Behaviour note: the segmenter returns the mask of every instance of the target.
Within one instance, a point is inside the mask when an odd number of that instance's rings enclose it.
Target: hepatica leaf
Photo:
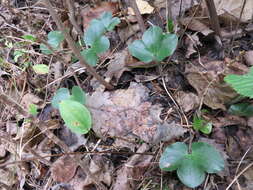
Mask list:
[[[98,61],[98,57],[96,53],[92,48],[87,48],[89,49],[86,49],[82,51],[81,50],[81,55],[82,55],[89,65],[94,66],[96,65]]]
[[[63,100],[59,105],[59,109],[61,116],[63,119],[67,127],[73,132],[81,134],[85,134],[88,133],[91,128],[92,122],[91,115],[89,111],[85,106],[80,103],[76,101],[70,100]]]
[[[231,114],[241,116],[249,117],[253,116],[253,105],[252,105],[248,103],[240,103],[232,105],[231,105],[228,111]]]
[[[194,142],[191,148],[192,152],[189,154],[187,150],[187,146],[183,143],[175,143],[167,147],[160,158],[159,165],[162,170],[169,171],[177,170],[177,174],[182,183],[189,187],[194,188],[200,185],[204,181],[205,177],[205,173],[216,173],[224,169],[224,160],[220,154],[215,148],[208,144],[203,142]]]
[[[178,41],[178,37],[174,34],[167,33],[163,33],[161,28],[157,26],[151,26],[143,35],[141,40],[137,40],[128,46],[130,52],[133,56],[146,63],[148,63],[152,61],[160,62],[167,57],[173,54],[177,46]]]
[[[181,162],[181,164],[177,171],[177,174],[181,182],[187,186],[193,188],[198,186],[204,181],[205,177],[205,172],[200,166],[198,162],[198,159],[193,156],[195,155],[187,155]]]
[[[83,50],[81,53],[84,58],[89,64],[94,66],[97,64],[98,60],[98,54],[104,53],[105,52],[109,49],[110,45],[109,39],[105,36],[104,37],[104,32],[113,30],[116,25],[120,23],[120,19],[116,17],[112,17],[112,13],[108,12],[104,12],[98,19],[93,19],[90,24],[85,34],[84,35],[84,41],[88,49]]]
[[[103,35],[106,30],[104,26],[101,22],[102,21],[100,21],[96,19],[95,19],[93,20],[92,20],[90,25],[87,30],[84,36],[84,41],[87,46],[91,46],[92,47],[95,42]]]
[[[52,31],[48,33],[48,41],[47,39],[48,44],[53,48],[51,49],[57,50],[57,47],[58,49],[60,44],[64,39],[64,35],[60,32],[62,31]],[[47,55],[52,53],[52,51],[44,44],[40,44],[40,51],[41,49],[42,53],[47,54]]]
[[[70,98],[70,94],[68,89],[66,88],[61,88],[59,89],[58,89],[51,102],[53,107],[57,109],[59,109],[59,105],[61,101],[66,100]]]
[[[253,98],[253,67],[251,67],[249,73],[244,75],[233,75],[235,74],[228,75],[223,79],[229,84],[240,94],[248,97]]]
[[[48,33],[48,44],[50,45],[55,49],[59,47],[60,43],[64,40],[64,35],[60,32],[62,31],[52,31]]]
[[[103,13],[99,19],[106,29],[108,31],[112,31],[116,25],[120,23],[120,19],[116,17],[112,17],[112,13],[110,12],[106,12],[104,13]]]
[[[181,160],[188,154],[188,148],[185,143],[178,142],[173,144],[172,145],[167,147],[163,153],[160,159],[159,165],[162,170],[168,171],[172,171],[177,169],[179,164],[180,164]]]

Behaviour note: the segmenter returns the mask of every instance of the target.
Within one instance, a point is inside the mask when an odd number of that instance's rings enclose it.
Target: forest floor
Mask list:
[[[22,189],[27,190],[147,190],[186,190],[190,188],[180,181],[176,171],[161,171],[160,159],[166,147],[178,142],[186,143],[189,147],[196,142],[205,142],[212,146],[222,157],[225,164],[222,171],[206,174],[202,183],[195,190],[253,190],[253,103],[251,99],[240,95],[223,79],[230,74],[240,75],[248,73],[253,65],[253,3],[249,0],[206,0],[215,3],[217,14],[210,14],[210,8],[201,0],[136,0],[138,11],[133,0],[125,1],[77,0],[55,0],[48,4],[49,0],[0,0],[0,190]],[[53,98],[60,88],[71,89],[76,85],[85,92],[86,106],[92,118],[91,128],[83,128],[83,134],[74,133],[67,123],[62,108],[56,109]],[[141,55],[143,59],[148,59],[149,52],[142,53],[141,46],[134,50],[135,54],[129,51],[134,40],[141,39],[146,30],[155,26],[160,27],[164,33],[177,38],[165,44],[160,44],[154,48],[158,56],[165,46],[175,50],[167,50],[172,53],[158,61],[146,61],[138,60],[136,54]],[[105,33],[101,42],[97,47],[101,53],[89,55],[90,61],[84,55],[84,61],[80,57],[80,51],[92,46],[85,39],[94,19],[99,19],[104,12],[110,12],[115,18],[115,28]],[[65,110],[67,116],[76,114],[82,115],[83,109],[67,104]],[[157,34],[146,37],[147,43],[156,40]],[[190,180],[194,180],[192,167],[186,172]],[[202,157],[213,157],[204,151]],[[85,59],[89,64],[93,61],[94,65],[86,67]],[[214,19],[218,14],[218,28]],[[94,37],[97,31],[92,31],[89,35]],[[53,31],[59,31],[51,35],[47,35]],[[110,48],[104,48],[109,43]],[[67,38],[64,33],[69,34]]]

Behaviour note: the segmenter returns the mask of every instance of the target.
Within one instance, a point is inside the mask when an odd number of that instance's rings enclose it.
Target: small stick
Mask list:
[[[83,33],[81,29],[78,25],[75,18],[75,13],[74,2],[71,0],[66,0],[66,3],[68,7],[69,12],[68,16],[69,14],[69,17],[70,21],[75,29],[79,34],[79,35],[83,36]]]
[[[66,29],[56,13],[56,12],[51,3],[49,0],[44,0],[45,4],[47,7],[49,12],[56,24],[58,28],[63,34],[65,38],[68,43],[69,47],[71,48],[73,52],[77,57],[82,65],[84,65],[89,73],[93,75],[96,79],[108,89],[111,90],[113,89],[113,86],[107,82],[97,73],[95,69],[88,64],[83,58],[80,52],[80,50],[75,44],[75,43],[68,32],[66,32]]]
[[[216,35],[220,37],[221,39],[222,35],[221,37],[221,32],[220,27],[219,20],[215,6],[214,1],[212,0],[206,0],[206,2],[210,18],[211,26],[212,24],[212,29],[215,31]]]
[[[142,34],[145,32],[146,28],[141,14],[137,5],[136,0],[130,0],[130,4],[134,11],[135,15],[137,19],[137,21],[140,27]]]

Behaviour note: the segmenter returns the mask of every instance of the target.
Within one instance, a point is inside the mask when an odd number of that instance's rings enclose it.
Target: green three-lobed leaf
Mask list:
[[[177,174],[182,183],[183,183],[189,187],[193,188],[198,186],[204,181],[205,177],[205,172],[210,173],[216,173],[224,169],[224,161],[222,157],[218,151],[213,147],[207,143],[199,142],[193,143],[191,148],[192,150],[191,154],[188,154],[187,147],[184,143],[178,142],[167,147],[163,153],[160,159],[159,164],[160,168],[165,171],[170,171],[177,170]]]
[[[48,41],[47,39],[48,44],[53,48],[51,49],[57,50],[57,48],[59,48],[60,43],[64,40],[64,36],[61,31],[52,31],[48,33]],[[40,50],[45,54],[50,54],[52,53],[51,50],[49,50],[45,44],[41,44],[40,46]]]
[[[98,58],[98,54],[102,53],[108,50],[110,46],[110,44],[109,39],[103,34],[107,31],[109,31],[113,30],[116,25],[120,23],[120,19],[116,17],[117,18],[112,18],[112,13],[108,12],[106,12],[102,14],[100,18],[92,20],[84,36],[84,41],[87,46],[89,46],[89,48],[82,51],[81,54],[90,65],[94,66],[97,64]]]
[[[137,40],[133,42],[133,43],[129,45],[129,50],[132,55],[142,61],[146,63],[148,63],[152,61],[160,62],[170,55],[172,55],[175,50],[177,46],[178,41],[178,37],[174,34],[167,33],[163,33],[162,29],[160,27],[156,26],[151,26],[143,35],[141,40]]]

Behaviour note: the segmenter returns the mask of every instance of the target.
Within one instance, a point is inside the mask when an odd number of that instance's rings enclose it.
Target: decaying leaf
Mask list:
[[[128,161],[124,165],[124,166],[117,171],[117,176],[116,181],[113,187],[113,190],[123,189],[126,190],[131,190],[136,189],[136,181],[141,180],[142,180],[143,176],[143,175],[148,167],[149,167],[153,156],[149,155],[132,155],[134,156],[130,157]],[[139,148],[137,152],[139,153],[143,153],[147,151],[148,151],[149,147],[147,144],[142,144]]]
[[[253,50],[249,51],[247,51],[244,56],[245,62],[248,64],[246,65],[253,66]]]
[[[197,48],[198,46],[202,46],[202,44],[199,40],[199,38],[196,32],[195,34],[191,35],[186,35],[186,37],[184,43],[187,49],[186,52],[186,58],[190,58],[191,55],[197,52]]]
[[[181,106],[184,111],[184,112],[188,112],[194,109],[199,105],[200,101],[198,96],[193,93],[188,93],[181,91],[177,91],[179,92],[176,92],[175,96],[177,103]]]
[[[131,83],[129,88],[126,90],[119,90],[112,92],[94,92],[92,96],[87,97],[87,105],[90,109],[93,119],[93,129],[97,135],[103,138],[108,136],[115,137],[119,137],[121,138],[116,138],[115,145],[123,147],[132,147],[128,144],[136,139],[140,139],[150,143],[157,143],[161,141],[167,141],[180,136],[186,132],[186,131],[183,127],[172,122],[172,123],[163,122],[159,117],[162,109],[159,104],[153,105],[148,101],[149,95],[149,90],[141,84]],[[121,139],[127,139],[124,141]]]
[[[26,94],[22,97],[21,104],[28,112],[29,106],[30,104],[34,104],[40,107],[41,107],[41,105],[43,102],[40,98],[33,94],[29,93]]]
[[[154,9],[147,1],[143,0],[136,0],[136,3],[141,14],[148,14],[152,13]],[[136,15],[135,14],[132,8],[128,8],[128,14],[132,15]]]
[[[171,6],[172,18],[174,19],[178,17],[178,16],[183,14],[186,10],[198,4],[198,1],[196,0],[187,1],[189,0],[182,1],[178,0],[171,0],[170,2]],[[155,8],[161,9],[162,8],[166,8],[166,0],[154,0],[153,4]]]
[[[112,177],[114,169],[111,163],[106,160],[103,156],[99,155],[94,155],[91,160],[89,164],[89,168],[92,174],[97,177],[98,180],[108,186],[110,186],[112,182]],[[78,190],[87,190],[91,189],[91,186],[94,185],[92,179],[88,176],[79,168],[78,168],[76,173],[72,180],[69,183],[73,189]]]
[[[225,105],[239,95],[229,86],[225,83],[223,79],[225,75],[230,74],[242,74],[247,72],[248,68],[244,65],[240,63],[227,59],[226,62],[220,61],[215,61],[209,62],[204,65],[205,68],[199,65],[197,66],[190,64],[186,66],[186,77],[189,82],[196,90],[200,98],[203,98],[203,103],[212,108],[213,109],[221,109],[226,110]]]
[[[84,136],[76,133],[71,132],[65,125],[64,126],[63,125],[59,131],[59,137],[70,149],[70,150],[74,151],[79,147],[82,145],[84,146],[86,144],[87,140]]]
[[[116,85],[118,82],[119,78],[120,78],[124,71],[129,71],[130,69],[125,66],[130,58],[130,56],[127,50],[123,50],[123,51],[115,53],[114,56],[115,57],[111,60],[110,61],[105,75],[110,81],[113,78],[117,79],[116,80]]]
[[[206,36],[210,34],[211,33],[213,33],[213,30],[212,30],[206,25],[199,20],[194,18],[188,17],[186,17],[179,20],[179,21],[182,25],[187,26],[188,29],[199,32]]]
[[[246,22],[251,19],[252,19],[253,11],[253,1],[250,0],[246,1],[246,3],[240,19],[240,14],[242,9],[244,0],[214,0],[215,5],[216,9],[218,15],[226,19],[230,20],[234,20],[241,19],[242,22]],[[204,3],[203,5],[205,6]]]
[[[59,182],[65,183],[70,181],[74,176],[76,172],[77,166],[78,166],[76,162],[71,158],[71,156],[66,155],[61,157],[56,161],[53,164],[50,169],[51,171],[52,177],[54,181]]]

